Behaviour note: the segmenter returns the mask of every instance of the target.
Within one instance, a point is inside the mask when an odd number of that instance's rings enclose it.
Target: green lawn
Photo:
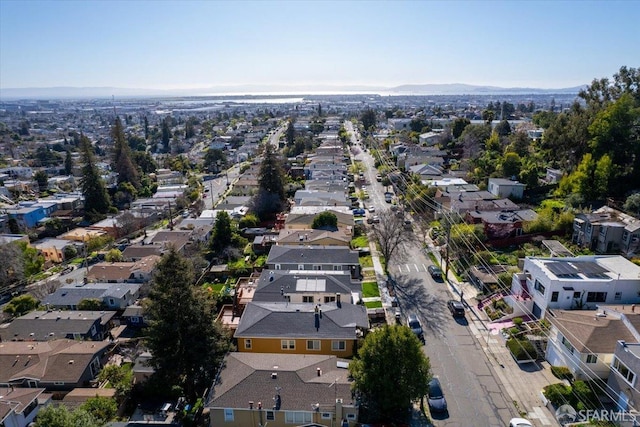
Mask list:
[[[365,306],[368,308],[382,308],[382,302],[380,301],[371,301],[369,302],[365,302]]]
[[[377,282],[363,282],[362,285],[362,289],[363,297],[367,298],[370,297],[378,297],[380,296],[378,287]]]
[[[351,240],[351,247],[354,248],[365,247],[369,247],[368,237],[365,235],[354,238],[354,239]]]
[[[359,257],[359,261],[362,268],[373,267],[372,255],[367,255],[365,256]]]

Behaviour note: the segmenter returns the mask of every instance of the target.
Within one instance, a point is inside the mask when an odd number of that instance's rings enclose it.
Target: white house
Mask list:
[[[489,178],[488,182],[488,186],[487,190],[491,193],[500,198],[512,198],[521,199],[523,195],[526,185],[518,182],[507,179],[499,178]]]
[[[556,258],[529,257],[525,258],[523,272],[514,274],[512,282],[511,294],[524,297],[526,307],[536,318],[542,318],[547,310],[594,309],[599,305],[608,304],[633,304],[640,303],[640,267],[621,256],[580,256],[576,257]]]
[[[635,327],[640,319],[640,309],[637,314],[630,306],[603,306],[595,310],[551,310],[545,318],[550,321],[551,325],[545,358],[553,366],[567,366],[577,379],[606,379],[609,375],[618,340],[634,342],[640,341],[640,335]]]

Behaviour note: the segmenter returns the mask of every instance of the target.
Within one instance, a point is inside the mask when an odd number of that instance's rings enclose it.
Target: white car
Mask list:
[[[371,213],[375,213],[376,210],[374,206],[370,206],[368,209],[369,212]]]
[[[533,427],[533,425],[528,420],[521,418],[512,418],[509,423],[509,427]]]

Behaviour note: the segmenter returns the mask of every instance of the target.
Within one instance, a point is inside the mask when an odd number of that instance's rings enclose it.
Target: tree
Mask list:
[[[148,140],[149,138],[149,122],[147,117],[145,114],[144,119],[144,130],[145,140]]]
[[[288,123],[288,124],[285,135],[286,145],[289,146],[293,145],[295,140],[296,132],[294,126],[294,120],[295,119],[291,118]]]
[[[169,153],[170,151],[171,130],[169,122],[171,118],[166,117],[162,120],[161,135],[161,141],[163,145],[163,153]]]
[[[120,118],[116,117],[114,124],[111,131],[111,135],[114,141],[114,151],[113,168],[118,174],[118,184],[128,182],[137,190],[140,186],[140,182],[137,169],[132,160],[131,151],[128,143],[125,137],[123,127]]]
[[[640,216],[640,193],[635,193],[627,197],[623,206],[624,210],[636,216]]]
[[[513,152],[508,152],[504,154],[502,161],[502,168],[504,176],[511,178],[512,177],[518,177],[520,173],[521,169],[521,158],[517,153]]]
[[[349,365],[349,371],[354,380],[353,388],[358,394],[370,418],[369,422],[391,422],[404,421],[407,415],[407,410],[413,401],[426,395],[431,375],[429,359],[423,353],[420,342],[408,327],[399,325],[386,325],[381,328],[374,330],[367,335],[357,355]]]
[[[387,269],[392,261],[400,262],[406,254],[407,246],[416,242],[416,236],[410,229],[406,227],[403,218],[399,216],[394,212],[390,210],[385,210],[379,213],[380,220],[380,224],[374,224],[373,233],[377,240],[380,246],[380,251],[386,261],[385,265]]]
[[[265,152],[260,167],[258,180],[259,184],[259,188],[257,193],[252,200],[252,211],[256,213],[260,219],[264,220],[273,216],[284,209],[286,203],[285,184],[284,174],[281,161],[270,144],[265,144]]]
[[[73,245],[69,245],[64,247],[63,251],[64,259],[66,260],[70,260],[76,257],[77,255],[77,250],[75,246]]]
[[[38,170],[33,176],[34,180],[37,182],[39,189],[40,192],[43,192],[47,190],[48,186],[48,174],[43,170]]]
[[[484,123],[490,126],[495,117],[495,112],[492,110],[487,109],[482,111],[482,119],[486,122]]]
[[[93,416],[83,409],[79,408],[73,411],[69,411],[67,407],[63,405],[49,405],[39,410],[35,423],[35,427],[98,427],[104,424],[97,421],[93,418]]]
[[[195,126],[196,118],[194,117],[189,117],[186,122],[185,125],[185,139],[189,139],[195,136]]]
[[[226,155],[222,150],[218,149],[208,149],[205,154],[204,159],[204,167],[210,172],[219,173],[222,169],[226,169],[227,165],[227,159]]]
[[[71,153],[71,151],[67,149],[66,153],[64,166],[65,170],[65,175],[72,175],[73,173],[73,161]]]
[[[19,241],[16,243],[22,252],[22,258],[24,262],[24,272],[26,277],[28,277],[41,272],[45,261],[43,256],[39,252],[36,248],[32,247],[24,241]]]
[[[99,396],[87,399],[79,408],[89,413],[100,425],[102,425],[116,418],[118,409],[116,401],[112,398]]]
[[[116,390],[116,399],[120,401],[124,400],[127,395],[131,390],[133,382],[133,372],[131,368],[126,365],[119,366],[113,364],[104,367],[100,372],[97,379],[101,382],[108,381]]]
[[[95,311],[101,310],[105,307],[101,299],[95,298],[86,298],[79,301],[77,308],[78,310],[82,310]]]
[[[179,386],[189,402],[194,402],[211,384],[224,355],[230,348],[229,339],[215,319],[216,314],[215,301],[201,289],[194,286],[195,277],[191,262],[176,252],[175,248],[171,248],[163,257],[157,265],[152,283],[148,306],[146,312],[150,318],[146,341],[152,355],[151,364],[155,369],[154,377],[166,386],[166,391]]]
[[[105,256],[105,261],[108,262],[122,262],[124,259],[122,253],[119,249],[115,248],[109,250]]]
[[[312,229],[337,230],[337,217],[334,212],[328,211],[324,211],[315,216],[312,223]]]
[[[231,219],[228,213],[224,211],[217,212],[217,214],[211,239],[210,244],[211,250],[217,255],[219,255],[231,244],[232,238]]]
[[[496,125],[495,130],[499,136],[507,136],[511,134],[511,127],[509,123],[506,119],[503,119]]]
[[[30,312],[36,309],[39,305],[39,301],[33,296],[29,294],[25,294],[14,297],[10,300],[4,308],[4,312],[14,317],[18,317]]]
[[[471,124],[470,120],[466,118],[463,118],[459,117],[454,120],[451,125],[451,129],[452,135],[454,139],[458,139],[462,134],[464,130],[467,126]]]
[[[25,277],[24,266],[24,260],[22,256],[22,251],[19,245],[15,243],[6,243],[1,245],[0,246],[0,265],[4,266],[4,268],[0,268],[0,287],[10,286],[15,283],[23,281]]]
[[[85,219],[91,222],[95,222],[104,218],[112,205],[103,180],[96,165],[92,147],[90,141],[86,136],[81,135],[81,147],[84,165],[82,169],[82,175],[80,184],[85,201]]]
[[[369,132],[373,130],[375,128],[377,120],[376,112],[373,110],[369,108],[367,108],[362,114],[360,119],[362,123],[365,130],[365,131]]]
[[[157,165],[155,161],[150,153],[145,151],[134,151],[132,154],[132,160],[142,172],[144,174],[155,173],[157,169]]]
[[[253,214],[249,213],[245,215],[239,220],[238,226],[241,230],[245,228],[250,228],[257,227],[259,224],[259,219]]]

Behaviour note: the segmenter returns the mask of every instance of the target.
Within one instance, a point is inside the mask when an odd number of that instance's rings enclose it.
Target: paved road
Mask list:
[[[517,415],[517,411],[504,391],[503,385],[495,375],[483,349],[473,335],[466,320],[455,320],[450,314],[445,303],[454,297],[447,284],[435,282],[427,272],[427,267],[432,263],[417,243],[408,248],[407,261],[388,266],[390,273],[397,283],[396,295],[404,318],[410,312],[417,313],[423,324],[426,343],[424,347],[425,354],[430,358],[433,373],[440,378],[450,411],[444,415],[431,414],[435,426],[474,426],[479,427],[507,425],[509,419]],[[376,171],[373,158],[361,149],[354,137],[356,160],[362,161],[366,168],[365,175],[368,181],[369,204],[373,204],[378,211],[387,209],[391,206],[384,201],[384,187],[375,180]],[[351,122],[345,122],[345,129],[352,131]]]

